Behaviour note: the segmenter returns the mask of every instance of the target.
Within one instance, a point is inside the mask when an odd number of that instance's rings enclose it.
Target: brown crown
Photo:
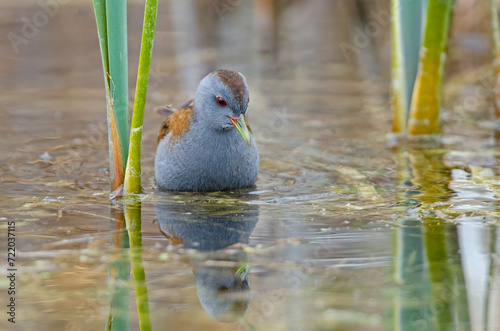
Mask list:
[[[246,85],[244,79],[241,74],[235,71],[221,69],[214,72],[215,75],[230,89],[233,94],[235,98],[239,103],[243,103],[246,89]]]

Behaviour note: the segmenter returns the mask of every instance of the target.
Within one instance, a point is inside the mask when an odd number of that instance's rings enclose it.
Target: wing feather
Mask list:
[[[172,131],[172,136],[171,140],[173,142],[180,138],[184,132],[188,131],[194,112],[194,100],[191,100],[178,110],[171,112],[169,116],[164,120],[160,128],[158,139],[158,143]],[[169,109],[174,109],[172,108],[168,106]]]

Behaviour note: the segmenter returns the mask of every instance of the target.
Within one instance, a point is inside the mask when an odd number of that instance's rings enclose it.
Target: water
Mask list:
[[[386,134],[390,130],[388,25],[349,62],[338,45],[352,42],[351,35],[361,19],[353,1],[292,2],[282,6],[274,24],[268,7],[248,1],[218,12],[210,2],[161,2],[145,122],[143,157],[143,185],[145,193],[140,206],[124,212],[121,205],[110,203],[104,91],[94,17],[90,3],[74,1],[64,5],[15,53],[7,38],[1,38],[0,125],[0,200],[3,238],[7,238],[7,221],[16,221],[17,307],[16,325],[9,324],[4,312],[0,321],[1,330],[79,330],[104,329],[111,321],[115,329],[139,329],[139,318],[150,319],[153,329],[219,330],[498,330],[499,276],[498,251],[498,154],[490,119],[491,99],[476,96],[487,89],[482,83],[489,71],[468,68],[469,76],[450,75],[445,93],[445,127],[442,146],[389,149]],[[250,122],[260,150],[261,166],[255,189],[203,194],[185,193],[159,193],[154,190],[153,165],[156,137],[162,118],[151,111],[157,104],[181,105],[194,94],[197,82],[207,71],[222,67],[235,68],[246,75],[251,91]],[[3,3],[1,36],[12,32],[22,36],[23,18],[32,19],[41,8],[37,1]],[[134,2],[129,5],[130,81],[133,92],[142,17],[142,3]],[[384,11],[387,1],[366,2],[366,10]],[[465,59],[450,56],[450,71],[464,68]],[[2,302],[7,303],[8,280],[1,279]],[[475,59],[484,59],[490,50],[479,48]]]

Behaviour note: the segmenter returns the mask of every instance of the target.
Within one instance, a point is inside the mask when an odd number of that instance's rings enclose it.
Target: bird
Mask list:
[[[249,204],[245,201],[256,198],[256,194],[247,194],[239,192],[231,195],[231,203],[221,204],[218,200],[207,201],[205,194],[193,194],[187,200],[185,195],[168,192],[159,194],[169,199],[158,199],[154,207],[160,232],[167,238],[170,245],[180,245],[184,248],[203,252],[203,258],[195,254],[189,262],[196,280],[197,295],[201,305],[208,315],[220,322],[233,322],[243,317],[250,306],[250,286],[249,263],[247,254],[243,247],[248,245],[250,236],[259,220],[259,206],[255,204]],[[216,263],[206,263],[209,261],[216,261]],[[226,248],[232,252],[227,254]]]
[[[254,186],[259,167],[259,153],[248,122],[249,92],[245,77],[240,72],[224,69],[219,69],[208,74],[200,81],[194,98],[177,111],[169,106],[161,107],[159,112],[168,116],[161,125],[158,137],[158,144],[155,159],[155,174],[156,188],[161,191],[189,191],[202,192],[221,191]]]

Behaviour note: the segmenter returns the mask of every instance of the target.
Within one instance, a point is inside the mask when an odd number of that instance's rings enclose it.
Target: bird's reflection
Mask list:
[[[185,248],[200,250],[202,254],[196,254],[191,260],[196,280],[198,297],[202,306],[207,313],[215,319],[222,322],[232,322],[243,316],[249,307],[250,301],[248,293],[250,281],[248,274],[249,269],[246,254],[238,244],[247,244],[250,236],[258,220],[259,213],[258,206],[242,202],[246,197],[242,196],[225,199],[210,199],[202,195],[187,200],[168,199],[155,205],[155,210],[160,229],[172,245],[181,245]]]

